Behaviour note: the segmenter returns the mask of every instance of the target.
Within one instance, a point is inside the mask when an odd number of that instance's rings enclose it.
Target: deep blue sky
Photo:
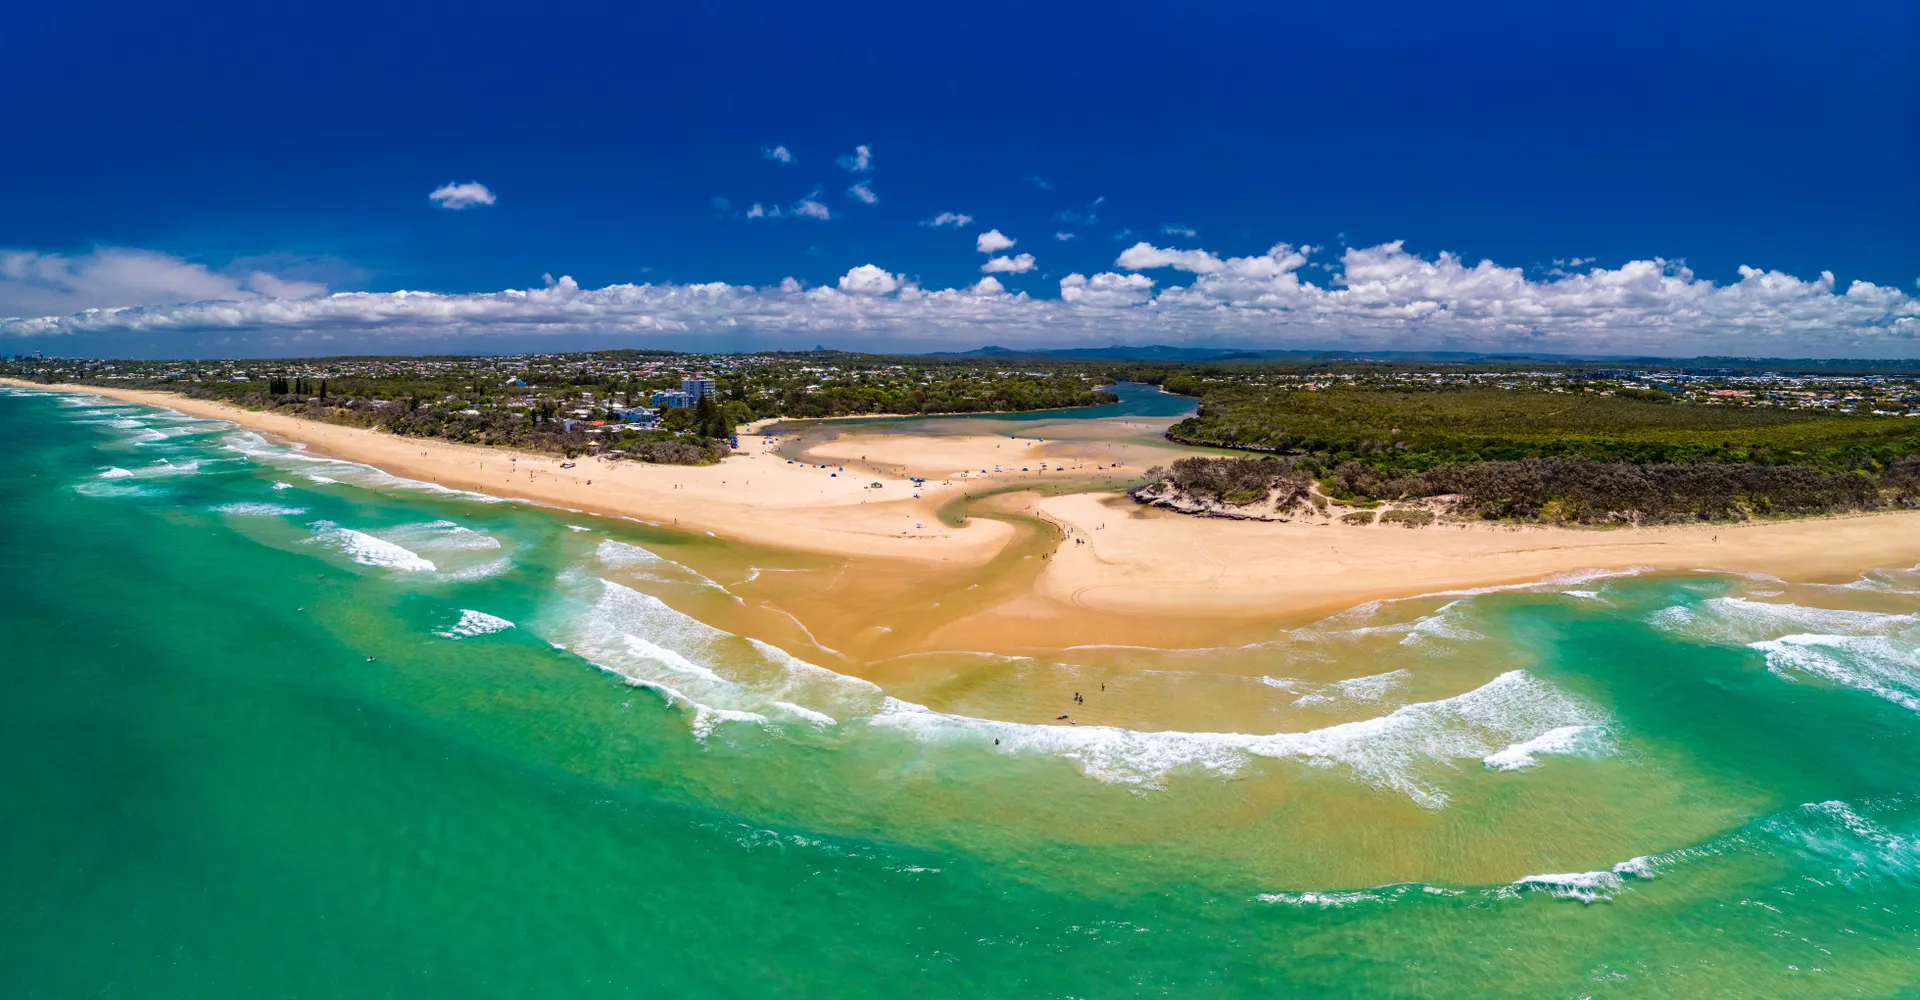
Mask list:
[[[1914,289],[1920,266],[1920,16],[1911,2],[1727,3],[970,3],[943,10],[923,4],[629,4],[69,3],[0,6],[0,61],[9,79],[0,110],[0,248],[80,254],[102,245],[156,250],[220,268],[258,266],[339,289],[473,291],[539,285],[542,272],[572,274],[584,286],[644,280],[825,283],[869,261],[940,288],[979,278],[973,235],[995,226],[1041,258],[1034,273],[1001,277],[1011,288],[1053,297],[1060,275],[1111,269],[1115,252],[1137,238],[1245,255],[1282,241],[1340,247],[1406,239],[1408,250],[1544,268],[1555,258],[1684,258],[1702,277],[1731,282],[1740,264]],[[837,219],[744,220],[711,202],[788,204],[818,187]],[[467,179],[486,183],[499,203],[458,213],[430,206],[429,189]],[[875,206],[844,196],[850,176],[832,163],[859,143],[873,148]],[[945,210],[978,219],[964,234],[916,224]],[[1101,197],[1095,224],[1059,221]],[[791,166],[761,157],[776,142],[797,155]],[[1168,223],[1198,231],[1185,241],[1160,232]]]

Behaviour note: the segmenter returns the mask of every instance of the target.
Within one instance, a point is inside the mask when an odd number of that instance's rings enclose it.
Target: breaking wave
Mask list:
[[[1314,766],[1344,768],[1363,783],[1404,794],[1423,808],[1444,808],[1449,796],[1435,783],[1439,772],[1457,769],[1457,760],[1482,759],[1516,743],[1528,741],[1561,727],[1600,725],[1603,713],[1553,686],[1519,670],[1502,674],[1479,688],[1442,700],[1406,705],[1386,715],[1305,732],[1259,735],[1236,733],[1146,732],[1111,727],[1034,725],[948,715],[892,698],[871,722],[930,740],[1000,740],[1002,751],[1042,753],[1074,760],[1091,778],[1157,788],[1170,774],[1186,768],[1230,776],[1257,758],[1292,759]]]
[[[1790,634],[1773,640],[1751,643],[1749,647],[1765,653],[1768,670],[1786,679],[1815,678],[1868,693],[1920,713],[1920,648],[1889,636],[1867,635]]]
[[[370,534],[342,527],[330,521],[322,520],[309,525],[317,532],[313,540],[339,550],[354,562],[364,565],[407,572],[434,572],[436,568],[434,563],[401,546]]]
[[[234,502],[218,505],[212,508],[215,512],[239,516],[288,516],[306,513],[306,508],[288,506],[280,504],[261,502]]]
[[[1595,725],[1573,725],[1555,728],[1529,740],[1514,744],[1483,758],[1483,765],[1490,770],[1509,771],[1525,769],[1539,765],[1541,756],[1568,756],[1599,757],[1607,752],[1606,727]]]
[[[1920,619],[1911,614],[1902,615],[1812,607],[1795,604],[1755,601],[1737,597],[1717,597],[1692,606],[1681,605],[1665,608],[1651,615],[1651,623],[1661,631],[1716,643],[1740,646],[1793,633],[1846,634],[1897,634],[1920,625]]]
[[[460,639],[476,637],[515,628],[514,623],[504,618],[469,609],[462,609],[460,618],[457,623],[440,630],[435,630],[434,634],[450,639]]]

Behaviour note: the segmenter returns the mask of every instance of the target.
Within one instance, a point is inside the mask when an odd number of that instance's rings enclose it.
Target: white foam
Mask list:
[[[434,634],[450,639],[470,638],[493,633],[516,627],[513,622],[500,617],[469,609],[462,609],[459,621],[443,630],[436,630]]]
[[[719,724],[727,722],[744,722],[764,725],[770,722],[767,717],[759,713],[729,709],[715,708],[705,705],[695,704],[695,713],[690,725],[691,730],[697,739],[704,741]]]
[[[163,490],[138,485],[109,482],[83,482],[74,486],[75,491],[90,497],[110,499],[117,498],[149,497],[165,495]]]
[[[111,467],[99,474],[99,478],[106,479],[128,478],[134,476],[134,473],[126,469],[117,467]]]
[[[1545,891],[1556,898],[1576,900],[1587,905],[1612,899],[1627,888],[1628,880],[1644,880],[1655,878],[1654,859],[1643,855],[1615,865],[1610,870],[1573,873],[1526,875],[1510,884],[1517,891]]]
[[[1347,768],[1358,780],[1378,788],[1400,792],[1426,808],[1443,808],[1449,797],[1433,780],[1433,771],[1458,768],[1454,761],[1483,758],[1515,742],[1525,742],[1559,727],[1601,724],[1599,711],[1519,669],[1501,675],[1479,688],[1444,700],[1406,705],[1385,716],[1304,732],[1261,735],[1234,733],[1144,732],[1111,727],[1034,725],[948,715],[890,697],[873,725],[898,729],[922,739],[982,741],[998,738],[1004,751],[1044,753],[1076,761],[1085,774],[1100,780],[1157,788],[1174,771],[1188,768],[1230,776],[1257,757],[1298,760],[1314,766]]]
[[[742,599],[728,591],[715,581],[681,564],[665,558],[642,547],[609,539],[601,541],[595,551],[596,558],[609,569],[617,571],[626,577],[659,582],[685,584],[711,589],[742,603]]]
[[[1718,643],[1745,645],[1794,633],[1847,634],[1897,634],[1920,625],[1920,619],[1911,614],[1899,615],[1748,600],[1737,596],[1707,599],[1696,606],[1677,605],[1655,612],[1649,620],[1657,629]]]
[[[1889,636],[1794,634],[1750,644],[1750,648],[1765,652],[1768,670],[1786,679],[1813,677],[1871,694],[1920,713],[1920,647]]]
[[[335,484],[339,482],[338,480],[325,476],[314,474],[308,474],[307,478],[312,482],[323,485]]]
[[[1877,878],[1891,878],[1910,882],[1920,877],[1920,841],[1908,832],[1892,830],[1859,812],[1847,802],[1832,800],[1802,805],[1797,810],[1768,817],[1757,825],[1761,832],[1825,863],[1840,882],[1848,883]]]
[[[389,539],[417,551],[454,552],[488,551],[501,549],[503,544],[497,539],[484,533],[474,531],[449,520],[439,520],[418,524],[406,525],[389,530],[383,534]]]
[[[724,632],[675,610],[656,597],[611,581],[563,578],[563,583],[596,592],[582,612],[559,625],[558,641],[591,662],[634,683],[661,691],[671,701],[693,707],[696,736],[725,721],[765,720],[768,713],[796,718],[813,725],[834,725],[837,718],[870,716],[883,703],[877,686],[815,666],[766,643]]]
[[[832,716],[785,701],[773,701],[773,706],[784,712],[794,715],[817,726],[826,727],[837,725],[837,721]]]
[[[1605,751],[1605,728],[1595,724],[1558,727],[1524,742],[1516,743],[1483,758],[1483,765],[1490,770],[1507,771],[1526,769],[1540,764],[1540,756],[1597,756]]]
[[[1596,600],[1600,598],[1600,593],[1596,590],[1564,590],[1559,593],[1564,595],[1583,599]]]
[[[338,549],[355,562],[369,566],[408,572],[433,572],[437,569],[434,563],[401,546],[370,534],[342,527],[330,521],[317,521],[310,526],[316,530],[315,540]]]
[[[1389,903],[1410,895],[1419,895],[1449,897],[1462,895],[1462,891],[1421,883],[1403,883],[1362,890],[1279,892],[1262,893],[1255,896],[1260,902],[1290,905],[1303,908],[1336,909],[1363,903]]]
[[[1332,704],[1342,701],[1377,702],[1385,699],[1393,689],[1411,679],[1412,674],[1404,668],[1385,673],[1351,678],[1322,685],[1315,691],[1297,698],[1293,704],[1300,706]],[[1261,677],[1262,683],[1288,691],[1293,688],[1283,686],[1281,678]],[[1293,681],[1296,685],[1303,682]]]
[[[287,516],[305,513],[306,508],[288,506],[279,504],[260,502],[235,502],[216,506],[212,509],[219,513],[241,516]]]
[[[292,484],[275,480],[271,488],[278,491],[292,488]]]

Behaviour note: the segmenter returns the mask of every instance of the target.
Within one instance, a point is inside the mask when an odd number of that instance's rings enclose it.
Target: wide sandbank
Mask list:
[[[154,391],[5,382],[20,387],[91,393],[223,420],[306,446],[312,453],[370,464],[397,476],[547,505],[636,519],[763,547],[854,558],[911,580],[981,569],[1018,541],[1015,525],[985,515],[951,526],[938,519],[940,507],[983,492],[999,493],[992,510],[1051,521],[1062,542],[1019,575],[1031,581],[995,604],[929,623],[923,638],[932,644],[959,631],[1052,637],[1061,642],[1174,629],[1198,619],[1271,621],[1310,616],[1382,599],[1518,584],[1590,572],[1702,570],[1766,575],[1796,582],[1845,582],[1870,569],[1920,565],[1920,511],[1743,524],[1601,529],[1460,525],[1416,528],[1215,520],[1144,508],[1113,488],[1169,454],[1167,446],[1135,437],[1116,441],[876,433],[854,424],[844,436],[809,446],[807,463],[777,454],[778,441],[742,433],[742,452],[713,467],[677,467],[584,458],[564,471],[555,456],[389,435]],[[1060,495],[1008,492],[1027,484],[1044,485]]]

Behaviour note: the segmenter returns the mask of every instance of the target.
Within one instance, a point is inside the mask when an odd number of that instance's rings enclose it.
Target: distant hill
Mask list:
[[[1735,357],[1678,357],[1440,351],[1259,350],[1158,345],[1115,345],[1098,348],[1039,348],[1017,349],[991,345],[964,352],[932,352],[917,356],[1047,361],[1129,361],[1178,363],[1247,361],[1358,362],[1362,361],[1514,364],[1530,362],[1560,365],[1612,364],[1620,366],[1736,372],[1769,371],[1844,374],[1893,374],[1920,371],[1920,362],[1913,359],[1806,359]]]

